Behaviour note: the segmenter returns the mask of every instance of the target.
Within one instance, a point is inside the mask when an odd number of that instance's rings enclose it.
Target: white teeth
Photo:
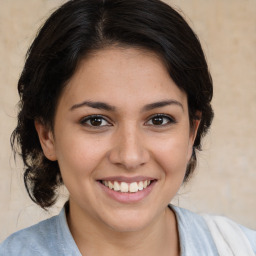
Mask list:
[[[151,184],[151,182],[150,180],[146,180],[144,181],[134,182],[130,183],[122,182],[121,183],[117,181],[102,181],[102,185],[103,184],[110,189],[114,190],[115,191],[119,191],[123,193],[127,193],[128,192],[133,193],[137,193],[135,192],[141,191]]]
[[[120,191],[120,186],[118,182],[116,181],[114,181],[114,190],[116,191]]]
[[[143,181],[140,181],[138,185],[138,190],[141,190],[139,191],[143,190],[144,186],[143,188]]]
[[[114,187],[114,186],[111,182],[111,181],[106,182],[109,184],[105,186],[107,186],[111,189],[115,188]]]
[[[130,184],[130,187],[129,192],[136,193],[134,192],[138,192],[138,186],[137,182],[134,182]]]
[[[120,188],[121,192],[128,192],[129,190],[129,185],[127,183],[123,182],[121,182],[121,184]]]

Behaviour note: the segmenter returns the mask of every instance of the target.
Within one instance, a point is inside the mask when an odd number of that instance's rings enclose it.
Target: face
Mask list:
[[[99,51],[82,61],[78,69],[65,88],[58,104],[55,119],[53,133],[37,123],[37,129],[45,155],[51,160],[57,160],[59,164],[64,183],[69,191],[70,195],[70,207],[73,212],[82,214],[85,218],[98,225],[106,226],[118,231],[138,230],[149,225],[162,217],[168,204],[175,195],[182,183],[185,173],[187,164],[191,156],[195,132],[191,131],[190,127],[186,94],[180,90],[172,80],[161,60],[152,53],[136,49],[127,49],[112,48]]]

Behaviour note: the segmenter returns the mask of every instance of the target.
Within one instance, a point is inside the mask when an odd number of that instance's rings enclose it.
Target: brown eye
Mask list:
[[[167,125],[173,123],[175,123],[175,120],[169,116],[168,115],[160,114],[159,114],[154,116],[149,119],[146,124],[148,125],[155,126],[162,126]]]
[[[155,116],[157,117],[153,117],[152,120],[152,124],[155,125],[162,125],[164,121],[164,118],[161,116]]]
[[[106,119],[101,116],[99,116],[95,115],[97,116],[92,115],[94,116],[89,116],[84,118],[79,122],[83,125],[84,125],[92,127],[100,127],[109,126],[110,124]]]
[[[101,125],[103,120],[101,119],[103,118],[100,118],[96,117],[98,118],[93,118],[89,120],[90,124],[93,126],[100,126]]]

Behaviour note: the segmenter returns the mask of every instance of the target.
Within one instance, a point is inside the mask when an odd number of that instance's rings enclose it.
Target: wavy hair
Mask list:
[[[137,47],[151,51],[160,56],[167,68],[170,76],[179,88],[186,93],[188,101],[189,115],[191,126],[194,119],[198,119],[197,112],[201,111],[201,121],[195,141],[193,153],[184,178],[184,182],[188,180],[196,165],[196,158],[195,149],[201,150],[201,140],[209,128],[213,117],[213,112],[210,104],[213,93],[212,81],[204,54],[198,38],[181,15],[171,7],[160,0],[72,0],[67,2],[55,11],[47,20],[38,33],[27,53],[24,68],[18,82],[18,89],[20,97],[17,128],[12,133],[11,141],[13,149],[21,155],[25,166],[24,180],[27,191],[32,200],[44,209],[53,205],[57,197],[57,189],[63,182],[57,161],[53,162],[47,159],[43,153],[34,124],[37,119],[52,130],[57,103],[63,89],[74,74],[81,60],[91,52],[110,46]]]

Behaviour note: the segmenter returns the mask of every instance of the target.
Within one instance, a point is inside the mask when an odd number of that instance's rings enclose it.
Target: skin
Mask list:
[[[177,87],[170,77],[163,63],[155,54],[139,49],[112,47],[95,52],[81,62],[77,70],[62,93],[57,107],[53,131],[39,123],[35,123],[45,156],[52,161],[58,161],[64,182],[70,194],[70,210],[67,217],[70,230],[79,249],[83,255],[121,255],[157,255],[179,255],[179,243],[177,226],[175,215],[167,206],[181,186],[185,173],[187,164],[192,154],[192,148],[199,121],[195,121],[193,129],[190,127],[186,94]],[[117,176],[125,178],[132,178],[140,176],[154,178],[152,188],[148,194],[136,202],[119,202],[108,195],[98,181]],[[99,102],[111,105],[110,109],[89,106],[81,103],[86,102]],[[95,126],[95,119],[90,119],[90,115],[99,115]],[[157,118],[153,116],[158,114],[165,114]],[[163,102],[157,106],[152,103]]]

